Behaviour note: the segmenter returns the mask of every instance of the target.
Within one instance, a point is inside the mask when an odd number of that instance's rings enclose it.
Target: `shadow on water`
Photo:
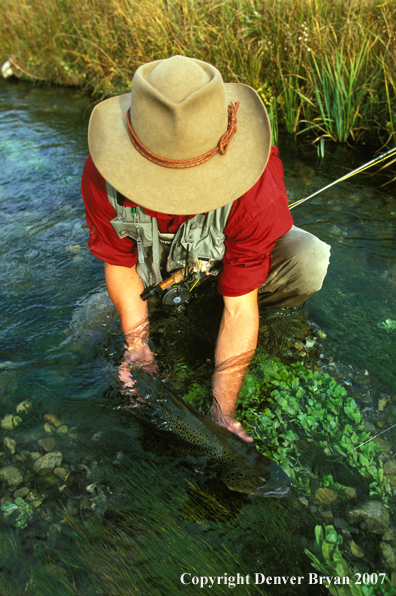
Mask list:
[[[194,583],[183,585],[179,577],[223,577],[212,593],[229,593],[231,577],[278,576],[305,575],[312,569],[303,550],[311,545],[318,516],[301,503],[299,491],[281,501],[255,498],[230,491],[218,478],[201,475],[170,450],[169,441],[135,418],[122,416],[116,406],[123,406],[117,372],[123,351],[123,342],[118,321],[103,285],[103,265],[89,254],[83,205],[80,196],[80,176],[87,151],[86,134],[89,100],[79,91],[0,82],[0,154],[6,166],[0,172],[3,223],[0,238],[0,419],[10,422],[0,430],[4,448],[0,456],[0,467],[15,475],[1,481],[2,504],[22,499],[18,509],[2,517],[0,593],[7,595],[132,594],[191,594],[200,589]],[[354,179],[299,209],[295,222],[333,245],[332,265],[323,291],[309,304],[308,317],[327,333],[326,349],[357,368],[368,368],[381,384],[394,387],[395,373],[391,365],[395,336],[378,327],[377,323],[396,316],[395,291],[394,197]],[[151,339],[164,375],[177,370],[166,382],[180,397],[196,382],[202,387],[209,407],[214,346],[221,314],[221,299],[213,287],[206,287],[184,308],[173,312],[155,302],[151,304]],[[290,199],[296,199],[337,177],[346,155],[327,157],[320,165],[307,150],[285,146],[282,150]],[[289,363],[296,359],[295,341],[305,342],[310,332],[306,309],[276,317],[264,312],[260,321],[260,349]],[[308,444],[305,465],[312,473],[312,492],[326,456]],[[238,593],[279,593],[278,586],[238,584]],[[333,472],[342,482],[357,472],[342,462]],[[310,594],[306,581],[303,586],[282,585],[282,594]],[[310,367],[319,359],[321,347],[303,357]],[[30,409],[16,411],[16,406],[29,399]],[[363,497],[367,486],[353,477]],[[53,463],[41,465],[46,457]],[[316,585],[311,593],[320,594]]]

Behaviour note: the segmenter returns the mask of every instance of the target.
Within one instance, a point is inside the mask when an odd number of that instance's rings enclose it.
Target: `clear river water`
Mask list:
[[[197,482],[195,471],[171,456],[162,440],[133,421],[126,423],[114,405],[119,403],[118,367],[123,354],[123,338],[114,310],[104,288],[103,263],[91,255],[87,247],[88,233],[80,190],[81,173],[87,154],[87,125],[91,108],[89,97],[81,90],[34,86],[18,81],[0,82],[0,217],[0,419],[17,413],[16,406],[27,399],[32,404],[16,434],[3,426],[0,438],[10,437],[18,444],[3,443],[0,465],[20,465],[26,476],[11,489],[3,482],[1,498],[15,499],[15,490],[27,486],[34,512],[24,527],[16,527],[14,516],[2,519],[0,594],[85,594],[196,594],[200,587],[189,582],[192,577],[258,574],[273,576],[307,575],[310,568],[302,549],[313,536],[314,515],[297,513],[298,498],[254,501],[215,485]],[[396,393],[396,331],[381,325],[388,319],[396,321],[396,201],[394,184],[379,188],[390,177],[361,174],[327,191],[293,211],[295,223],[332,245],[331,265],[322,291],[307,304],[303,314],[323,337],[319,345],[323,360],[333,364],[337,380],[353,387],[355,373],[370,380],[370,388],[361,406],[372,411],[375,424],[380,396],[387,395],[386,425],[396,422],[392,398]],[[313,192],[373,157],[371,153],[330,145],[324,159],[318,158],[315,147],[281,137],[280,154],[284,164],[286,186],[291,202]],[[156,347],[171,362],[184,363],[210,374],[216,333],[199,332],[207,326],[204,308],[197,323],[193,301],[184,312],[153,311]],[[35,476],[27,462],[30,453],[55,452],[42,439],[53,440],[63,456],[57,475]],[[274,593],[269,586],[250,586],[240,583],[235,593]],[[286,586],[282,594],[315,594],[309,587]],[[288,323],[281,323],[274,337],[273,353],[278,353],[276,344]],[[230,593],[225,580],[211,591]],[[167,321],[165,332],[161,329],[161,312]],[[43,431],[43,423],[52,425],[53,432]],[[382,435],[393,442],[393,433]]]

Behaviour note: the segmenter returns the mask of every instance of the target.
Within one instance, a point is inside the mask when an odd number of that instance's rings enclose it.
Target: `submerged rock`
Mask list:
[[[386,532],[389,524],[389,513],[385,506],[378,501],[371,500],[349,511],[348,516],[349,521],[353,523],[361,522],[365,523],[369,532],[382,535]]]
[[[45,414],[44,417],[44,419],[53,424],[54,427],[57,428],[63,425],[62,421],[55,415],[53,414]]]
[[[44,425],[44,430],[47,434],[52,435],[55,430],[55,427],[51,424],[48,422],[47,421]]]
[[[32,505],[36,510],[39,506],[40,507],[44,500],[44,496],[43,498],[36,499],[32,501]]]
[[[40,439],[38,442],[38,443],[46,452],[50,452],[54,450],[56,446],[56,443],[54,439],[50,438],[45,438],[47,439]]]
[[[13,494],[13,497],[16,498],[21,497],[19,498],[24,498],[29,494],[30,490],[27,486],[21,488],[16,490]]]
[[[43,475],[42,480],[42,481],[46,482],[49,486],[53,486],[59,483],[59,479],[53,474],[51,473],[50,473]]]
[[[391,459],[387,461],[386,461],[383,468],[385,476],[386,475],[395,475],[396,473],[396,461],[395,461]]]
[[[352,499],[356,498],[357,493],[355,488],[351,487],[345,487],[345,489],[349,498]]]
[[[54,468],[53,472],[57,478],[61,480],[62,479],[66,477],[68,473],[68,470],[64,467],[58,467]]]
[[[63,457],[62,453],[58,451],[55,452],[53,451],[39,458],[34,462],[33,466],[33,470],[37,473],[44,474],[49,471],[51,471],[62,464]]]
[[[29,411],[27,410],[32,406],[31,402],[29,400],[25,400],[25,401],[19,403],[16,407],[16,411],[17,413]]]
[[[377,438],[373,439],[373,442],[377,443],[382,449],[383,451],[388,452],[390,451],[392,447],[392,443],[390,441],[383,439],[379,438],[381,437],[375,437]]]
[[[385,561],[390,568],[390,569],[395,570],[396,568],[396,548],[392,547],[391,544],[389,544],[385,542],[381,542],[380,546],[382,553],[382,555]]]
[[[352,554],[357,558],[361,558],[364,557],[364,553],[359,547],[352,539],[350,542],[350,546]]]
[[[23,482],[23,476],[21,470],[16,466],[10,465],[4,467],[0,469],[0,479],[7,482],[11,486],[9,487],[17,486]]]
[[[10,414],[6,414],[2,420],[1,421],[1,427],[6,430],[12,430],[23,420],[18,416],[17,416]]]
[[[342,518],[338,517],[334,517],[333,524],[334,522],[334,527],[341,530],[344,536],[351,538],[351,533],[358,534],[359,530],[354,527],[350,526],[347,521]]]
[[[366,430],[367,431],[371,433],[375,433],[376,432],[376,428],[374,424],[373,424],[367,420],[364,420],[364,426]]]
[[[13,439],[9,437],[5,437],[3,440],[3,443],[6,448],[10,451],[12,455],[15,454],[16,448],[16,441]]]
[[[69,429],[70,428],[66,425],[61,425],[61,426],[57,428],[57,432],[62,435],[66,435],[68,433]]]
[[[388,453],[383,452],[382,451],[378,457],[378,461],[382,461],[380,462],[384,463],[390,460],[390,457]]]
[[[13,419],[13,415],[11,414],[6,414],[2,420],[1,423],[1,428],[3,428],[6,430],[11,430],[14,428],[14,424],[12,420]]]
[[[326,525],[332,525],[333,523],[333,518],[334,520],[333,514],[331,510],[323,510],[322,513],[323,520]]]
[[[395,542],[395,547],[396,545],[396,530],[392,528],[388,528],[382,538],[382,541],[387,542]]]
[[[332,490],[328,488],[320,488],[316,491],[315,496],[315,498],[318,503],[323,506],[330,506],[332,502],[336,500],[338,497],[337,493],[336,493]]]
[[[396,475],[389,475],[391,476],[387,476],[387,480],[389,481],[391,488],[395,489],[396,487]]]
[[[396,588],[396,572],[392,572],[391,577],[391,581],[393,586]]]

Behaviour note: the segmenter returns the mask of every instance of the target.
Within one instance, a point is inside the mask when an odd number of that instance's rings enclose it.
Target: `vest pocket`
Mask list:
[[[225,252],[224,234],[212,226],[204,226],[197,224],[193,224],[187,227],[181,226],[176,234],[170,253],[170,260],[177,264],[184,263],[188,254],[203,260],[222,260]]]

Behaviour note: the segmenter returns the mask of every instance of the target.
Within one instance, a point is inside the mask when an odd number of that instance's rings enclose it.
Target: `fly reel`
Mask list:
[[[183,281],[178,284],[175,284],[166,289],[162,296],[162,301],[164,305],[171,306],[178,306],[185,303],[189,302],[191,295],[189,287],[186,282]]]

